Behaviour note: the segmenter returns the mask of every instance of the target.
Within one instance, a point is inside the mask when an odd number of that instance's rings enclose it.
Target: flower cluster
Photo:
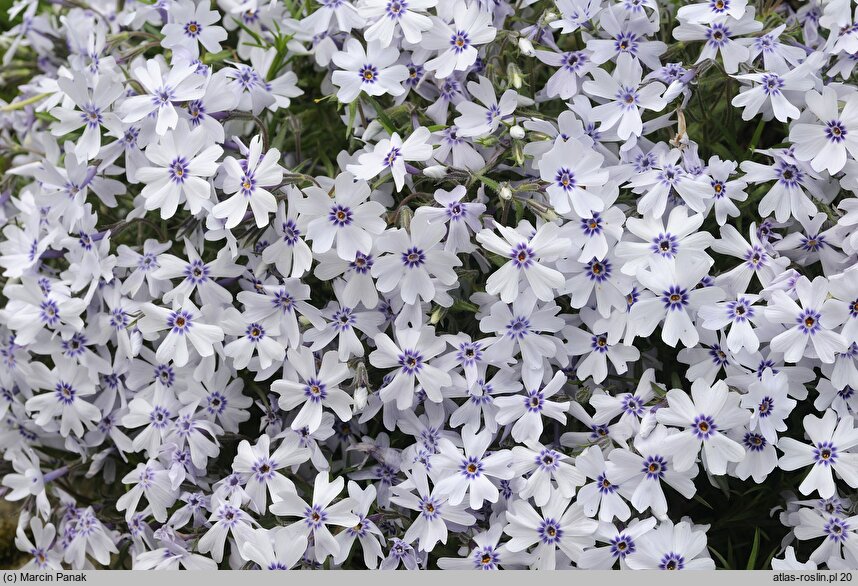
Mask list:
[[[750,3],[746,0],[271,0],[85,0],[66,3],[14,0],[2,36],[0,131],[0,265],[4,302],[0,314],[0,495],[21,505],[16,544],[35,569],[127,568],[708,569],[718,567],[858,568],[858,111],[858,11],[849,0]]]

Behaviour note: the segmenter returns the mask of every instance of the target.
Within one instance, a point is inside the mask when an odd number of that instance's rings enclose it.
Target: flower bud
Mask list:
[[[513,141],[512,148],[512,154],[517,166],[523,166],[525,160],[525,156],[523,151],[523,147],[521,142],[516,140],[517,141]]]
[[[525,130],[520,126],[516,124],[511,127],[509,132],[511,137],[515,139],[523,139],[525,136]]]
[[[446,308],[438,306],[433,311],[429,319],[429,323],[434,326],[439,323],[446,313]]]
[[[423,173],[424,175],[434,179],[443,179],[447,174],[447,168],[443,165],[431,165],[423,169]]]
[[[508,183],[504,182],[505,183],[500,184],[500,189],[498,193],[501,200],[506,201],[510,201],[513,196],[513,192]]]
[[[403,228],[407,231],[410,229],[411,221],[413,217],[413,213],[411,209],[406,206],[402,206],[398,212],[398,219],[399,227]]]
[[[353,398],[353,413],[357,413],[361,411],[366,407],[368,400],[368,388],[364,386],[360,386],[355,388]]]
[[[518,41],[518,46],[520,51],[523,55],[531,57],[535,55],[535,51],[534,47],[532,43],[528,38],[524,37],[520,37]]]
[[[510,62],[507,67],[507,76],[511,86],[516,89],[520,89],[523,85],[524,81],[524,78],[521,70],[517,64]]]
[[[651,410],[646,412],[643,416],[641,420],[640,435],[642,438],[646,438],[652,432],[655,427],[657,422],[656,418],[655,411]]]

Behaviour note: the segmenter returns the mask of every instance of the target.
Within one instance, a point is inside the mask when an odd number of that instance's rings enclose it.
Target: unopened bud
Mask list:
[[[513,192],[508,183],[502,183],[499,190],[498,194],[501,200],[506,201],[511,200],[513,196]]]
[[[434,179],[440,179],[444,178],[447,174],[447,168],[442,165],[434,165],[426,167],[422,170],[424,175]]]
[[[525,136],[525,130],[520,126],[516,124],[511,127],[509,131],[512,138],[517,139],[523,139]]]
[[[399,209],[398,214],[399,226],[404,229],[409,230],[413,216],[412,210],[408,206],[404,206]]]
[[[446,308],[440,307],[440,306],[435,308],[430,317],[429,321],[430,325],[436,325],[439,323],[446,313]]]
[[[525,160],[525,156],[523,150],[522,143],[517,140],[513,142],[512,149],[512,154],[514,159],[516,163],[519,167],[523,166]]]
[[[520,51],[523,55],[531,57],[535,55],[535,51],[534,47],[532,43],[528,38],[524,37],[520,37],[518,41],[518,46]]]
[[[520,89],[524,82],[524,78],[520,68],[519,68],[517,64],[510,62],[507,67],[507,76],[509,80],[511,86],[516,89]]]
[[[364,386],[360,386],[355,388],[353,398],[353,413],[357,413],[361,411],[366,407],[368,400],[368,388]]]
[[[655,411],[651,410],[645,413],[641,420],[640,437],[645,439],[652,432],[655,427],[657,422],[656,418]]]
[[[498,137],[492,135],[487,136],[475,138],[474,141],[482,146],[489,148],[495,146],[499,141]]]

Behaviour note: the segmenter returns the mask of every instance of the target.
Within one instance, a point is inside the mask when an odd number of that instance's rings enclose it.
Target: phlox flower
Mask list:
[[[838,311],[833,300],[828,298],[829,285],[825,277],[816,277],[812,282],[806,277],[802,276],[795,282],[795,291],[801,306],[783,291],[773,290],[771,303],[765,309],[766,318],[771,322],[783,324],[788,329],[776,335],[771,341],[770,347],[773,351],[782,352],[787,362],[797,362],[805,355],[816,357],[824,363],[832,363],[835,359],[835,353],[844,350],[847,346],[845,338],[832,329],[842,324],[842,315]]]
[[[212,189],[207,179],[215,175],[218,167],[216,162],[223,152],[223,148],[215,144],[209,144],[204,129],[200,127],[190,130],[186,121],[182,120],[176,126],[176,131],[165,131],[158,142],[150,144],[146,149],[146,157],[152,165],[138,168],[136,178],[145,185],[141,193],[146,210],[160,210],[161,219],[167,219],[174,216],[180,203],[186,202],[192,214],[199,213],[203,208],[210,209]]]
[[[190,359],[188,344],[190,342],[197,354],[202,357],[211,356],[214,352],[214,344],[222,341],[224,337],[223,329],[216,325],[205,323],[205,318],[192,302],[188,301],[176,306],[172,310],[149,303],[142,305],[143,316],[137,324],[144,336],[149,336],[167,329],[167,334],[157,347],[156,358],[163,363],[171,362],[178,367],[184,366]]]
[[[293,491],[287,490],[278,495],[281,499],[271,505],[270,510],[274,515],[300,518],[287,527],[296,535],[307,539],[311,534],[314,542],[314,555],[317,562],[322,563],[329,556],[339,555],[340,545],[328,528],[329,525],[344,527],[354,527],[360,519],[351,510],[356,503],[349,496],[333,503],[344,487],[344,479],[338,476],[331,483],[327,472],[319,472],[315,477],[311,504],[307,503]]]
[[[530,223],[523,223],[516,229],[504,226],[495,221],[494,229],[501,233],[502,238],[495,234],[494,230],[483,229],[475,238],[489,251],[509,260],[489,277],[486,283],[486,292],[493,295],[499,294],[503,302],[510,303],[518,296],[522,282],[526,281],[538,299],[546,302],[554,299],[554,291],[564,284],[563,275],[558,271],[545,265],[561,257],[569,246],[569,241],[559,236],[560,232],[559,225],[547,222],[534,231]]]
[[[438,17],[433,18],[432,26],[422,40],[423,47],[440,53],[425,63],[426,71],[434,71],[437,78],[447,78],[455,71],[464,71],[475,63],[478,56],[477,46],[485,44],[495,39],[497,31],[491,24],[491,15],[477,2],[462,1],[454,4],[452,24]]]
[[[531,552],[533,556],[532,569],[553,570],[556,566],[557,548],[574,562],[579,560],[585,548],[594,544],[593,534],[598,527],[598,522],[584,516],[583,510],[577,502],[572,504],[558,491],[554,491],[549,500],[538,512],[524,499],[513,502],[507,516],[509,524],[503,531],[512,538],[505,545],[510,551],[517,552],[535,546]]]
[[[713,59],[720,54],[726,73],[731,74],[738,72],[739,64],[746,62],[750,57],[749,45],[753,42],[751,38],[736,38],[742,35],[757,32],[763,28],[763,24],[755,19],[755,9],[751,7],[744,11],[740,18],[734,18],[727,13],[711,20],[709,24],[694,24],[690,23],[682,24],[672,31],[674,38],[682,42],[697,41],[706,41],[696,63],[699,63],[707,59]]]
[[[621,569],[629,569],[625,558],[637,551],[637,541],[653,530],[658,520],[651,517],[643,520],[633,520],[628,527],[621,529],[616,528],[613,524],[605,523],[600,523],[596,536],[596,541],[607,544],[586,550],[582,555],[578,566],[584,569],[598,569],[602,570],[613,569],[618,561]]]
[[[361,251],[370,251],[373,246],[373,237],[382,233],[387,226],[381,216],[384,212],[384,206],[376,201],[367,201],[371,194],[370,186],[363,180],[355,181],[353,176],[347,172],[337,176],[333,190],[333,197],[325,190],[318,187],[309,187],[304,190],[306,197],[298,202],[298,210],[307,220],[307,238],[313,241],[312,251],[317,254],[326,252],[335,246],[339,258],[348,261],[355,261],[356,255]]]
[[[371,96],[380,96],[388,93],[396,97],[406,91],[401,84],[408,76],[408,70],[404,65],[396,63],[400,52],[394,47],[384,47],[377,42],[368,42],[366,51],[357,39],[349,38],[342,51],[335,53],[332,58],[335,65],[340,68],[332,74],[331,82],[339,88],[337,96],[340,101],[346,103],[353,102],[362,91]]]
[[[382,173],[389,171],[393,178],[397,191],[401,191],[405,184],[405,178],[409,171],[406,165],[407,161],[425,161],[432,156],[432,147],[427,143],[430,133],[425,127],[418,127],[404,142],[397,133],[393,133],[389,139],[382,139],[375,146],[372,151],[359,155],[357,164],[347,165],[347,170],[359,179],[367,181]]]
[[[661,520],[666,518],[668,509],[663,484],[667,484],[688,500],[697,492],[693,480],[699,471],[693,457],[691,466],[681,471],[677,469],[665,442],[680,432],[671,433],[665,426],[657,425],[647,437],[638,437],[634,444],[635,451],[621,448],[610,451],[606,478],[610,483],[606,490],[613,486],[618,488],[622,496],[630,495],[629,501],[637,511],[644,512],[649,508],[655,516]],[[603,494],[602,501],[604,507],[606,498]]]
[[[27,411],[33,413],[36,424],[44,428],[56,427],[55,419],[59,417],[59,431],[61,436],[66,437],[73,432],[75,436],[82,437],[85,429],[92,429],[102,416],[100,409],[90,402],[86,398],[96,394],[95,386],[91,375],[87,369],[81,368],[71,361],[57,359],[55,368],[41,381],[36,383],[39,387],[48,389],[48,392],[38,394],[28,399],[25,405]]]
[[[141,463],[121,480],[125,484],[135,485],[117,500],[116,507],[118,511],[126,511],[126,520],[130,521],[136,511],[141,497],[145,496],[150,510],[155,520],[164,523],[167,519],[167,509],[172,506],[178,496],[178,491],[173,488],[169,476],[169,471],[164,469],[163,465],[155,459],[145,463]]]
[[[378,290],[383,293],[389,293],[397,289],[401,298],[405,303],[412,304],[418,300],[427,301],[433,300],[440,290],[435,281],[443,285],[452,285],[457,278],[454,268],[461,265],[461,261],[452,253],[443,250],[441,243],[446,233],[444,225],[428,223],[425,218],[415,218],[411,220],[409,232],[402,228],[389,229],[376,239],[376,245],[381,253],[387,253],[376,258],[371,271],[372,276],[376,278]]]
[[[238,548],[242,557],[254,562],[263,570],[290,570],[301,560],[307,549],[307,537],[286,528],[279,527],[271,530],[259,528],[245,535],[243,541],[238,544]]]
[[[217,53],[221,51],[221,43],[227,39],[227,32],[221,26],[212,26],[220,20],[219,12],[209,10],[209,6],[204,3],[195,4],[193,0],[179,0],[171,5],[168,12],[169,20],[162,30],[164,37],[161,42],[162,46],[166,47],[189,58],[196,59],[199,55],[199,45],[203,46],[208,53]]]
[[[778,462],[780,468],[790,471],[811,466],[809,472],[800,485],[799,492],[804,495],[808,495],[816,491],[821,498],[830,498],[836,494],[836,484],[833,476],[834,472],[852,488],[858,487],[858,454],[849,451],[858,444],[858,430],[851,415],[840,417],[832,410],[826,410],[822,418],[809,414],[803,418],[803,428],[811,443],[805,444],[792,437],[782,437],[778,442],[778,447],[783,453]]]
[[[280,395],[278,402],[282,409],[291,410],[301,405],[300,410],[291,424],[293,431],[306,427],[309,432],[315,432],[321,424],[323,406],[331,409],[341,421],[349,421],[352,415],[351,408],[352,400],[347,393],[339,388],[340,383],[351,377],[348,366],[340,361],[336,352],[331,351],[324,354],[320,366],[317,370],[313,353],[305,347],[289,349],[287,367],[288,377],[273,382],[270,389]]]
[[[463,431],[462,439],[464,454],[448,440],[443,439],[439,442],[438,453],[433,459],[433,469],[443,473],[443,477],[436,484],[436,490],[439,494],[448,495],[450,504],[455,506],[463,502],[466,492],[469,496],[469,505],[472,510],[479,510],[485,501],[496,503],[500,494],[491,479],[508,480],[513,477],[513,470],[509,467],[513,456],[509,450],[499,450],[486,453],[494,438],[494,434],[486,430],[476,434]]]
[[[603,166],[605,159],[602,155],[581,141],[573,138],[565,139],[558,137],[550,150],[539,159],[538,165],[541,178],[548,183],[547,190],[552,206],[559,214],[568,214],[574,210],[575,214],[585,219],[594,218],[605,209],[605,203],[598,190],[607,183],[610,173]]]
[[[367,41],[379,41],[383,47],[391,46],[397,27],[408,43],[419,44],[424,33],[432,27],[433,23],[426,11],[437,4],[437,0],[410,0],[404,1],[376,0],[367,0],[358,7],[358,13],[368,21],[374,21],[364,30],[364,36]]]
[[[290,438],[285,438],[274,452],[270,453],[270,436],[262,434],[254,446],[245,439],[239,443],[236,456],[232,464],[232,469],[246,479],[245,489],[251,501],[251,507],[260,514],[266,513],[268,502],[268,494],[275,503],[281,493],[295,489],[292,481],[278,470],[301,463],[309,459],[309,451]]]
[[[469,82],[467,87],[471,95],[484,105],[482,105],[466,100],[459,102],[455,107],[461,114],[453,120],[459,137],[473,137],[482,136],[493,133],[505,119],[510,118],[518,105],[518,94],[512,89],[506,90],[498,101],[491,81],[481,75],[478,82]]]
[[[355,540],[359,542],[363,551],[364,563],[368,569],[375,569],[378,564],[378,560],[384,557],[379,540],[384,541],[383,533],[374,522],[367,517],[371,506],[376,502],[377,492],[375,487],[371,485],[364,489],[360,488],[356,482],[349,480],[347,487],[349,497],[356,503],[353,511],[360,519],[353,527],[349,527],[338,533],[335,537],[340,547],[340,554],[334,558],[334,563],[341,564],[348,556]]]
[[[248,205],[251,209],[258,228],[262,228],[269,224],[269,214],[277,211],[277,199],[265,188],[279,185],[282,179],[284,170],[278,163],[281,157],[279,149],[271,149],[263,155],[262,150],[262,139],[257,135],[251,140],[247,153],[247,158],[240,161],[231,156],[224,159],[222,166],[224,170],[223,189],[225,193],[234,195],[214,205],[211,211],[214,217],[226,219],[225,228],[231,229],[239,225],[244,218]]]
[[[512,425],[511,435],[517,442],[536,442],[543,432],[543,417],[554,419],[562,424],[566,423],[566,412],[569,406],[569,401],[557,402],[548,400],[560,392],[567,379],[563,372],[557,372],[546,385],[528,390],[524,393],[499,397],[494,401],[499,410],[496,416],[496,421],[501,425]]]
[[[637,274],[638,280],[653,293],[655,297],[639,300],[631,307],[630,316],[635,335],[649,336],[663,319],[662,340],[673,348],[680,340],[686,348],[695,346],[699,341],[699,334],[689,315],[689,311],[696,311],[699,307],[717,302],[723,298],[723,292],[720,288],[712,286],[697,287],[701,280],[708,272],[708,263],[677,260],[677,261],[661,261],[650,271],[640,269]]]
[[[782,372],[774,373],[771,369],[767,369],[763,372],[761,381],[750,385],[748,394],[742,396],[741,407],[753,409],[749,427],[751,431],[757,430],[768,443],[776,444],[778,440],[778,432],[786,432],[788,428],[785,420],[798,403],[794,400],[788,397],[788,387],[787,374]]]
[[[711,387],[701,380],[692,383],[691,396],[679,389],[671,389],[667,394],[668,407],[659,409],[656,413],[657,420],[662,424],[684,428],[684,430],[665,439],[663,445],[665,450],[673,456],[674,465],[679,472],[691,468],[702,445],[704,467],[714,475],[725,474],[727,463],[741,461],[745,455],[744,447],[724,435],[727,430],[746,425],[750,418],[750,413],[739,407],[740,395],[730,392],[724,381],[718,381]]]
[[[418,551],[432,551],[438,542],[446,544],[448,536],[448,522],[467,527],[474,524],[476,520],[474,516],[466,511],[466,505],[458,503],[454,505],[447,496],[442,494],[437,485],[430,491],[427,472],[424,466],[418,463],[414,467],[407,480],[393,488],[392,502],[405,508],[419,512],[418,516],[405,533],[405,542],[413,542],[416,538]],[[416,490],[416,496],[411,490]]]
[[[709,525],[697,525],[685,520],[675,524],[670,519],[661,521],[658,527],[642,536],[636,543],[636,552],[626,557],[625,561],[630,569],[693,570],[715,570],[715,563],[708,554],[706,533]]]
[[[825,87],[821,94],[813,90],[808,91],[805,98],[809,109],[818,119],[817,123],[808,123],[800,122],[793,125],[790,131],[789,140],[795,144],[795,157],[801,161],[809,161],[813,170],[819,172],[826,170],[832,174],[839,172],[845,165],[848,153],[853,159],[858,158],[858,96],[852,95],[845,99],[845,104],[841,111],[837,93],[832,87]]]
[[[73,102],[77,109],[70,109],[62,106],[51,109],[51,115],[59,119],[57,124],[52,125],[51,131],[54,136],[63,136],[83,126],[84,130],[74,149],[75,157],[82,162],[95,158],[101,148],[101,126],[114,133],[120,132],[122,125],[117,115],[110,108],[123,92],[122,86],[109,76],[100,77],[91,87],[86,75],[78,73],[72,80],[61,76],[57,82],[60,88]]]
[[[665,102],[661,95],[666,89],[662,83],[655,81],[642,84],[642,68],[639,62],[627,53],[621,53],[617,59],[617,66],[613,73],[609,74],[601,68],[594,69],[591,73],[593,80],[583,82],[583,90],[591,95],[606,101],[592,110],[593,119],[601,123],[599,131],[603,132],[615,128],[620,138],[625,140],[633,136],[641,136],[643,126],[641,110],[661,111],[665,106]]]
[[[536,506],[544,506],[550,498],[552,491],[559,491],[566,498],[570,499],[574,496],[576,487],[583,485],[586,480],[584,473],[577,468],[569,456],[536,442],[532,442],[524,446],[517,446],[512,449],[512,466],[517,475],[526,474],[527,480],[520,494],[521,498],[526,499],[533,497]]]
[[[164,136],[168,130],[176,128],[179,118],[174,103],[186,102],[202,98],[205,92],[206,78],[196,73],[196,66],[185,62],[178,62],[164,75],[158,60],[147,60],[145,67],[138,67],[132,72],[147,93],[127,98],[118,108],[123,122],[128,123],[138,122],[154,112],[157,118],[155,127],[158,136]]]
[[[449,374],[432,365],[429,361],[443,352],[447,345],[447,341],[436,337],[433,328],[427,326],[420,329],[412,328],[395,330],[397,344],[385,333],[377,334],[374,339],[377,348],[369,356],[370,363],[377,368],[396,368],[392,377],[379,391],[380,397],[385,403],[395,401],[398,409],[408,409],[413,404],[415,385],[419,386],[433,402],[442,402],[441,388],[450,385],[452,381]]]

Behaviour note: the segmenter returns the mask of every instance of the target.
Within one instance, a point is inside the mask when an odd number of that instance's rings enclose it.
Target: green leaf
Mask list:
[[[500,193],[501,189],[500,184],[496,181],[482,175],[476,175],[476,178],[480,180],[484,186],[491,190],[496,194]]]
[[[774,557],[777,553],[779,549],[779,546],[776,546],[770,553],[761,567],[763,569],[771,569],[771,563]]]
[[[206,53],[202,60],[204,64],[209,65],[222,61],[230,57],[233,54],[228,50],[223,50],[216,53]]]
[[[656,396],[660,398],[664,398],[666,395],[666,391],[660,386],[652,382],[650,384],[653,391],[656,395]]]
[[[35,112],[34,114],[37,119],[50,123],[56,122],[60,119],[58,119],[47,112]]]
[[[765,126],[765,121],[763,117],[761,117],[760,121],[759,121],[751,140],[748,149],[751,153],[755,150],[758,144]]]
[[[759,527],[756,527],[752,548],[746,567],[747,570],[751,570],[755,569],[760,543],[760,531]]]
[[[391,135],[397,132],[395,123],[393,121],[375,98],[369,95],[363,96],[376,112],[379,122],[385,129]]]
[[[720,561],[724,569],[730,570],[731,569],[730,565],[724,557],[716,550],[712,546],[708,546],[708,548],[713,555]]]
[[[705,506],[711,510],[714,510],[714,507],[710,504],[698,494],[695,494],[693,498],[696,501],[700,503]]]
[[[712,477],[725,496],[729,500],[730,498],[730,490],[727,478],[722,475]]]
[[[477,313],[479,310],[479,306],[475,304],[465,300],[458,299],[452,304],[451,310],[456,311],[465,311],[473,313]]]
[[[354,101],[348,104],[348,123],[346,131],[346,138],[350,137],[353,131],[357,112],[357,105]]]

